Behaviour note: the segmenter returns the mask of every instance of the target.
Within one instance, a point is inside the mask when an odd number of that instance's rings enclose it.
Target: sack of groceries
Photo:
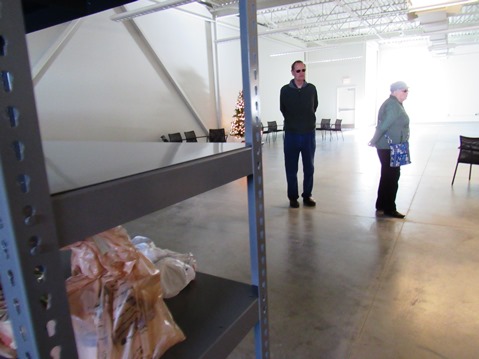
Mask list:
[[[111,359],[147,359],[158,358],[165,353],[167,349],[186,338],[177,325],[163,300],[163,294],[160,281],[160,272],[149,259],[136,249],[124,228],[119,226],[64,248],[71,250],[71,263],[72,275],[66,281],[67,292],[76,342],[80,359],[106,358]]]

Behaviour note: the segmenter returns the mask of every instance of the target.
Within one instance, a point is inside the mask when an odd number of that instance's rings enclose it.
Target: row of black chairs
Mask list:
[[[209,142],[226,142],[227,136],[224,127],[220,129],[210,129],[207,136],[197,136],[195,131],[184,131],[184,138],[182,137],[180,132],[172,133],[168,134],[168,137],[162,134],[161,138],[163,142],[198,142],[198,139],[205,138]]]
[[[321,131],[321,137],[323,140],[326,136],[327,132],[329,132],[329,140],[331,140],[334,132],[336,133],[336,138],[338,138],[338,132],[340,132],[344,142],[344,138],[342,124],[343,120],[338,118],[332,125],[330,118],[323,118],[320,123],[316,130]],[[272,138],[274,142],[278,133],[283,131],[278,125],[277,121],[268,121],[268,125],[266,127],[261,122],[261,128],[263,135],[266,135],[266,140],[267,142]]]
[[[336,119],[334,124],[331,124],[331,119],[325,119],[323,118],[320,123],[316,130],[321,131],[322,139],[326,137],[328,131],[330,135],[330,139],[331,141],[333,131],[335,132],[338,139],[338,132],[340,132],[344,141],[344,136],[342,130],[342,119]],[[271,137],[275,142],[278,132],[283,132],[283,129],[279,128],[279,127],[276,121],[268,121],[266,127],[261,122],[262,130],[262,134],[266,136],[266,141],[269,141]]]
[[[338,132],[340,132],[343,139],[344,141],[344,138],[342,130],[342,119],[336,119],[335,123],[331,125],[331,119],[327,119],[323,118],[320,123],[320,126],[315,129],[321,131],[321,135],[323,140],[326,136],[326,133],[329,132],[330,136],[330,141],[332,138],[332,133],[335,132],[336,134],[337,139],[338,137]]]
[[[266,135],[266,141],[270,141],[270,135],[274,142],[276,140],[278,131],[279,132],[283,132],[283,129],[280,129],[276,121],[268,121],[266,126],[264,126],[262,122],[261,124],[262,132],[263,135]]]

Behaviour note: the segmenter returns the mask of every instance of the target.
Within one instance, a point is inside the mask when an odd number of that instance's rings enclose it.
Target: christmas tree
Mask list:
[[[244,103],[243,92],[244,91],[240,91],[237,100],[236,104],[235,113],[233,116],[234,119],[231,124],[231,128],[230,135],[236,136],[236,137],[240,138],[244,137],[245,131]]]

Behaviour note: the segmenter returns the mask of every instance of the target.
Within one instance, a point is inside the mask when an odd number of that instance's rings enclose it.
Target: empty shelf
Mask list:
[[[194,143],[127,143],[105,142],[44,142],[44,152],[53,207],[55,215],[60,246],[64,246],[105,230],[132,220],[235,180],[252,174],[251,148],[235,143],[198,144]]]
[[[170,348],[161,359],[224,358],[239,344],[244,337],[255,325],[259,320],[257,287],[197,272],[197,277],[176,297],[165,300],[176,322],[185,334],[186,340]]]

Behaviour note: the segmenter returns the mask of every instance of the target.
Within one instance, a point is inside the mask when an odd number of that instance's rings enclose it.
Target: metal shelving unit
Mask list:
[[[42,143],[38,124],[25,36],[24,18],[20,1],[0,0],[0,93],[0,277],[13,325],[20,358],[46,358],[57,352],[60,358],[76,358],[77,354],[65,290],[62,264],[59,249],[63,246],[242,177],[247,177],[251,260],[251,285],[199,273],[197,279],[178,296],[167,301],[175,319],[185,332],[187,340],[170,349],[164,358],[214,358],[227,356],[248,332],[254,327],[256,358],[269,358],[269,345],[263,188],[259,110],[256,17],[256,1],[240,1],[241,37],[246,124],[246,146],[207,144],[139,144],[134,148],[127,148],[130,154],[158,153],[152,162],[139,163],[137,168],[124,173],[121,167],[112,168],[106,177],[104,171],[92,170],[91,183],[84,183],[66,166],[52,166],[52,160],[58,153],[67,154],[72,150],[73,143],[52,144]],[[108,154],[99,149],[94,156],[108,163]],[[59,159],[75,168],[76,157]],[[144,146],[155,146],[156,151],[145,152]],[[176,161],[168,161],[168,154],[174,151]],[[221,297],[214,295],[221,287]],[[212,171],[220,166],[223,171]],[[114,144],[120,148],[127,144]]]

